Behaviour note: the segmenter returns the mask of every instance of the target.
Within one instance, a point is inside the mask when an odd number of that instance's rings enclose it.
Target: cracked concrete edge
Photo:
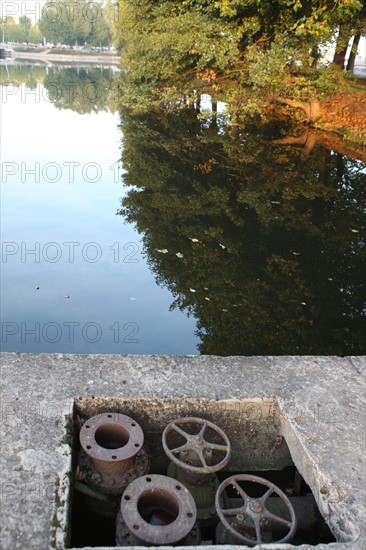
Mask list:
[[[316,546],[306,544],[295,546],[288,543],[281,543],[261,544],[254,546],[258,550],[314,550],[314,548],[317,550],[364,550],[364,546],[355,546],[354,543],[341,543],[337,543],[319,544]],[[189,547],[185,546],[164,546],[164,550],[187,550],[187,548],[195,548],[198,550],[217,550],[218,546],[216,545],[209,545],[201,544],[203,545]],[[252,550],[253,547],[251,547],[244,545],[219,545],[220,550]],[[126,547],[102,547],[84,547],[83,550],[126,550]],[[146,547],[133,546],[134,550],[146,550]],[[157,547],[151,546],[149,550],[161,550],[162,547]],[[69,550],[81,550],[79,549],[73,548]]]
[[[345,357],[356,371],[359,374],[365,376],[366,374],[366,365],[365,356],[349,356]]]
[[[343,526],[339,521],[339,517],[344,514],[340,505],[341,500],[337,489],[332,482],[332,480],[322,472],[317,463],[316,459],[311,453],[304,440],[304,436],[299,430],[296,422],[287,415],[286,409],[286,405],[283,400],[278,399],[279,413],[279,421],[282,433],[287,443],[293,461],[301,475],[311,489],[320,512],[330,528],[334,536],[341,542],[346,542],[357,541],[361,536],[360,530],[355,523],[355,518],[351,513],[347,514]]]
[[[71,479],[72,465],[72,448],[69,443],[60,442],[59,450],[64,458],[63,463],[58,472],[55,489],[55,497],[52,518],[52,523],[50,537],[50,548],[63,549],[68,546],[68,538],[69,534],[68,525],[71,513],[70,502]],[[69,408],[68,406],[63,409],[63,416],[64,422],[63,424],[65,436],[67,434],[70,422],[70,417]]]

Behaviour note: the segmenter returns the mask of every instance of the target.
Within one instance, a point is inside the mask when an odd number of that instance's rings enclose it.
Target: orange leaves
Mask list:
[[[211,69],[207,69],[204,71],[197,71],[197,78],[201,79],[204,82],[210,83],[214,82],[217,78],[217,74],[215,70]]]
[[[213,164],[216,164],[216,160],[213,158],[211,158],[206,162],[194,165],[194,170],[197,171],[201,171],[202,174],[206,174],[211,172],[212,170]]]
[[[366,92],[356,92],[358,93],[346,92],[340,93],[336,95],[329,101],[322,104],[322,117],[321,122],[329,124],[337,129],[349,133],[354,136],[358,136],[358,138],[362,143],[366,138]]]

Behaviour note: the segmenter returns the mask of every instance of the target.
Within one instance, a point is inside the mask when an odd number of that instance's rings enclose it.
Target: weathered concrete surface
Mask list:
[[[4,353],[1,357],[1,525],[0,546],[2,550],[64,548],[64,533],[67,515],[67,502],[71,450],[65,428],[67,424],[65,417],[73,412],[74,404],[90,403],[90,397],[96,396],[95,402],[103,402],[102,398],[148,400],[164,399],[178,404],[188,400],[255,402],[265,401],[274,403],[274,417],[279,433],[284,436],[295,464],[311,488],[321,510],[338,542],[331,545],[319,545],[317,550],[366,548],[365,419],[365,358],[309,357],[237,357],[115,356],[39,355]],[[291,545],[261,545],[265,549],[293,548]]]

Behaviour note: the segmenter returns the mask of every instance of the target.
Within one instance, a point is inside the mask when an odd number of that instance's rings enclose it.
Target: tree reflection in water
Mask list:
[[[92,66],[88,67],[67,67],[53,66],[49,67],[24,63],[17,65],[1,65],[0,70],[0,85],[5,86],[17,87],[24,84],[27,90],[35,90],[38,85],[43,85],[42,92],[42,98],[51,103],[58,109],[68,109],[81,114],[104,111],[116,111],[113,85],[114,79],[114,68]],[[9,95],[12,93],[10,88]]]
[[[143,239],[148,262],[160,285],[167,286],[175,298],[172,308],[177,307],[196,317],[201,343],[198,350],[203,354],[228,355],[307,354],[359,354],[363,352],[364,316],[363,293],[365,251],[364,234],[365,222],[364,211],[366,183],[366,167],[362,162],[326,148],[314,138],[310,152],[285,139],[288,129],[285,122],[268,123],[261,126],[229,126],[223,116],[214,112],[204,114],[192,106],[180,110],[139,112],[121,108],[122,129],[124,145],[122,161],[125,169],[124,181],[129,190],[118,213],[135,223]]]

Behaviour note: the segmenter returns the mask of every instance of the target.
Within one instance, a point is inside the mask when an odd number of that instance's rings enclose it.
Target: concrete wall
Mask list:
[[[0,546],[2,550],[64,548],[67,534],[71,456],[70,437],[68,430],[75,410],[90,414],[108,409],[139,415],[138,420],[151,418],[156,429],[177,412],[203,411],[214,418],[235,418],[230,429],[234,445],[246,449],[240,466],[244,468],[259,465],[258,469],[272,467],[293,461],[312,490],[320,510],[338,542],[316,548],[359,549],[366,547],[365,528],[366,497],[365,452],[366,433],[365,428],[365,358],[313,357],[229,357],[123,356],[37,355],[5,353],[1,355],[1,525]],[[291,545],[260,545],[264,548],[292,548]],[[286,444],[275,446],[279,436],[284,438]],[[238,418],[242,419],[235,435],[234,430]]]

